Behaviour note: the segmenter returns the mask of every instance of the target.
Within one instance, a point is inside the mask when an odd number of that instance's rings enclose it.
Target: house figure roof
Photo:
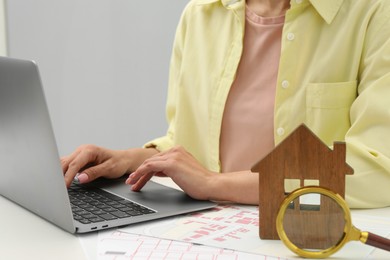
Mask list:
[[[315,184],[329,189],[339,194],[344,198],[345,192],[345,178],[346,174],[353,174],[353,169],[345,162],[346,154],[346,146],[344,142],[335,142],[332,150],[313,133],[306,125],[302,124],[287,137],[271,152],[252,167],[252,172],[259,172],[259,197],[260,237],[263,239],[279,239],[276,229],[276,219],[277,213],[282,202],[286,195],[294,189],[304,186]]]

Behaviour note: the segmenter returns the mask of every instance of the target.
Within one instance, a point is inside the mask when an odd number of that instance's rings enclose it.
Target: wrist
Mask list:
[[[246,204],[258,204],[258,174],[253,173],[249,171],[238,171],[240,172],[217,173],[212,176],[207,182],[207,197],[211,200],[221,202],[230,202]]]
[[[125,160],[126,160],[128,165],[127,168],[127,173],[130,173],[134,171],[147,159],[159,153],[159,151],[154,148],[132,148],[123,151]]]
[[[212,172],[208,178],[204,186],[204,191],[206,196],[208,200],[221,202],[227,200],[226,196],[228,191],[224,190],[226,189],[225,182],[224,173]]]

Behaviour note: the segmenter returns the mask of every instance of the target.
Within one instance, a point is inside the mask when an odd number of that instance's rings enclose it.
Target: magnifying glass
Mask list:
[[[283,201],[281,205],[277,216],[276,223],[277,231],[280,238],[289,249],[301,257],[314,258],[325,258],[335,253],[346,243],[353,240],[360,241],[366,244],[386,250],[390,252],[390,240],[368,232],[363,232],[352,225],[351,217],[349,209],[344,199],[339,195],[325,188],[317,186],[305,186],[294,191],[287,196]]]

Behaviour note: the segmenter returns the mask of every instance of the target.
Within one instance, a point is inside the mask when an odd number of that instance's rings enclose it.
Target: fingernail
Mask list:
[[[78,178],[79,183],[84,183],[88,181],[89,177],[87,174],[83,173],[79,174],[77,178]]]
[[[132,176],[131,175],[126,179],[125,183],[128,184],[130,184],[132,177],[131,179]]]

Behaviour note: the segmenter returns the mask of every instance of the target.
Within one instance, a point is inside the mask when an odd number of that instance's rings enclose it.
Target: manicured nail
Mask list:
[[[87,174],[83,173],[79,174],[77,178],[78,178],[79,183],[84,183],[88,181],[89,177]]]
[[[125,182],[126,184],[130,184],[132,177],[130,174],[129,176],[126,180]]]

